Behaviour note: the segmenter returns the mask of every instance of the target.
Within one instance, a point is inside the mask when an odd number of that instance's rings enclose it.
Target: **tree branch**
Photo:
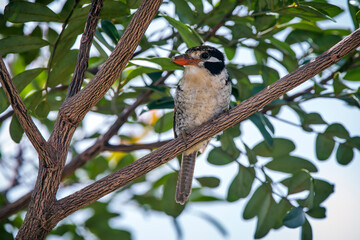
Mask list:
[[[14,111],[12,110],[8,111],[7,113],[0,117],[0,124],[8,118],[12,116],[14,113]]]
[[[169,140],[165,140],[167,141],[161,141],[152,143],[144,144],[138,144],[126,145],[122,144],[118,145],[107,144],[103,147],[103,151],[107,151],[124,152],[128,152],[145,149],[151,150],[157,148],[158,148],[171,141]]]
[[[8,72],[1,56],[0,57],[0,81],[10,103],[13,109],[16,114],[18,119],[28,138],[32,144],[39,155],[44,159],[46,159],[46,166],[50,167],[54,166],[54,162],[50,159],[49,153],[51,153],[50,148],[46,141],[43,137],[38,129],[27,112],[27,110],[10,76],[9,72]]]
[[[169,142],[158,149],[117,171],[74,193],[56,202],[53,210],[55,214],[51,214],[48,220],[53,226],[60,220],[81,208],[86,206],[104,196],[112,192],[161,165],[172,159],[187,149],[195,145],[244,120],[249,116],[297,86],[306,81],[335,63],[354,50],[360,45],[360,29],[358,29],[330,49],[319,56],[310,62],[272,84],[247,100],[230,110],[229,113],[225,113],[204,124],[190,133],[187,137],[188,146],[186,146],[181,136]]]
[[[72,80],[68,89],[67,97],[71,97],[79,92],[84,79],[85,73],[88,67],[89,54],[91,45],[95,32],[97,24],[100,14],[102,7],[102,0],[93,0],[88,16],[84,32],[81,38],[81,42],[80,46],[76,65],[74,73]]]

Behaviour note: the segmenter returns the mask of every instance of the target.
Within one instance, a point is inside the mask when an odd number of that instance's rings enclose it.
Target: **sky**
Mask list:
[[[358,185],[360,181],[360,154],[356,150],[354,160],[345,167],[336,163],[334,152],[328,161],[321,162],[315,159],[315,134],[305,132],[301,129],[276,120],[270,119],[275,127],[275,137],[291,138],[296,144],[296,149],[294,154],[312,160],[320,171],[313,176],[327,180],[335,185],[335,192],[323,203],[327,209],[327,218],[319,220],[309,219],[313,229],[313,240],[319,240],[323,239],[332,240],[339,239],[356,240],[360,234],[358,223],[360,192]],[[189,204],[186,210],[178,219],[186,240],[199,239],[215,240],[220,239],[253,239],[256,225],[256,219],[243,220],[241,216],[247,200],[241,200],[233,203],[215,203],[199,204],[195,203]],[[122,214],[117,218],[111,220],[111,225],[130,230],[135,240],[152,239],[163,240],[176,239],[176,233],[171,218],[161,213],[139,211],[138,207],[130,203],[122,207],[128,196],[124,192],[112,201],[111,209]],[[360,128],[359,123],[360,113],[358,109],[348,107],[341,101],[325,99],[311,100],[302,105],[307,112],[319,112],[328,123],[341,122],[353,136],[360,136]],[[237,171],[236,165],[214,166],[207,163],[206,156],[210,149],[198,158],[194,177],[205,176],[218,176],[222,181],[220,187],[211,191],[220,197],[225,197],[229,185]],[[242,125],[242,137],[250,147],[262,141],[262,137],[256,128],[247,120]],[[299,229],[290,229],[283,227],[278,230],[273,230],[263,239],[268,240],[291,239],[299,239],[300,233]],[[225,238],[208,222],[201,218],[203,212],[220,221],[229,233]],[[352,24],[347,14],[342,14],[335,23],[325,23],[335,27],[345,27],[353,29]],[[247,64],[253,59],[246,50],[238,52],[235,61]],[[287,108],[281,112],[280,117],[293,122],[298,122],[297,116]],[[90,128],[96,116],[89,114],[84,121],[84,125]],[[72,217],[72,222],[82,221],[82,216],[88,214],[81,211]],[[346,10],[346,0],[338,1],[333,0],[333,4],[339,5]],[[306,83],[292,91],[296,92],[306,87],[310,83]],[[149,178],[155,178],[161,169],[149,174]],[[2,140],[8,138],[5,133],[0,133]],[[177,168],[176,163],[173,161],[168,164]],[[182,73],[178,71],[175,76],[181,77]],[[1,1],[0,9],[2,9],[5,1]],[[215,140],[211,142],[216,146]],[[108,122],[114,121],[108,118]],[[66,195],[67,191],[61,194]]]

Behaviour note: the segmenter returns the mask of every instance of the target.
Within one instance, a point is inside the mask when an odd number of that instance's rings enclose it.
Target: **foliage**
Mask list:
[[[230,0],[216,1],[172,0],[163,3],[164,7],[155,19],[154,24],[164,24],[162,28],[152,26],[143,39],[133,59],[107,94],[92,111],[104,119],[118,115],[141,94],[149,90],[153,92],[137,113],[131,116],[120,135],[120,143],[135,144],[147,136],[171,132],[173,103],[169,89],[175,85],[171,82],[157,86],[153,84],[167,72],[183,69],[170,61],[169,57],[190,47],[202,44],[205,38],[206,44],[217,46],[226,54],[228,70],[232,81],[233,106],[245,100],[278,79],[284,70],[288,73],[322,53],[350,33],[348,29],[321,29],[319,21],[332,21],[344,10],[323,0],[311,1],[286,1],[270,0],[242,1]],[[347,85],[360,82],[360,54],[357,50],[317,77],[312,78],[313,87],[296,95],[285,95],[249,118],[265,140],[251,147],[241,140],[241,124],[226,130],[217,140],[220,144],[209,152],[206,160],[213,165],[231,165],[239,169],[228,187],[226,198],[208,194],[207,188],[217,188],[222,180],[214,176],[201,176],[196,179],[201,187],[193,189],[190,202],[228,201],[233,202],[244,198],[247,203],[242,215],[244,219],[258,218],[254,238],[262,238],[271,230],[285,226],[291,228],[302,227],[301,239],[312,239],[312,229],[308,218],[325,218],[325,208],[323,203],[334,191],[334,186],[327,181],[312,177],[318,170],[315,159],[306,159],[293,153],[296,147],[290,133],[287,139],[277,137],[271,119],[277,119],[281,109],[290,108],[299,118],[298,126],[307,132],[314,133],[317,161],[327,160],[333,152],[339,165],[347,165],[353,160],[355,151],[360,151],[360,137],[351,135],[341,123],[327,123],[318,112],[305,112],[301,104],[316,98],[337,99],[358,110],[360,91]],[[88,1],[66,1],[57,11],[53,10],[55,0],[37,0],[33,2],[11,1],[0,16],[0,53],[5,57],[15,84],[30,114],[45,131],[51,132],[54,124],[54,117],[63,101],[74,70],[78,51],[76,41],[84,28],[90,6]],[[109,204],[116,195],[126,191],[130,197],[129,202],[146,211],[163,212],[173,218],[176,231],[181,235],[181,229],[176,220],[186,207],[174,203],[174,196],[177,172],[164,166],[151,180],[145,176],[133,182],[108,199],[93,204],[88,207],[93,215],[82,224],[75,224],[70,221],[60,224],[51,234],[61,236],[65,234],[72,239],[83,239],[90,234],[102,239],[130,239],[132,235],[126,230],[113,228],[108,221],[119,215],[109,211]],[[121,1],[105,0],[93,43],[85,84],[92,78],[122,35],[140,1]],[[22,148],[30,149],[15,114],[8,125],[0,121],[1,129],[9,128],[11,139],[18,144],[18,158],[6,152],[0,154],[2,168],[6,169],[10,167],[16,180],[10,188],[3,191],[1,205],[7,203],[7,194],[18,185],[26,185],[28,180],[20,169],[34,169],[35,158],[23,155]],[[105,152],[94,158],[64,182],[65,190],[75,184],[97,179],[136,160],[140,154],[122,152],[109,154]],[[81,145],[97,138],[105,130],[98,128],[92,133],[80,125],[79,134],[72,143],[70,155],[74,157],[82,151]],[[21,213],[2,223],[0,230],[1,239],[7,239],[21,224]],[[349,0],[349,11],[355,28],[359,27],[360,18],[359,5]],[[244,49],[250,50],[256,61],[248,64],[239,64],[236,57]],[[11,109],[2,88],[0,91],[0,113],[8,113]],[[214,219],[204,213],[202,217],[208,221],[225,236],[226,230],[218,219]],[[273,170],[282,174],[282,181],[273,180]],[[209,36],[209,29],[213,29],[219,24],[223,25],[220,30]],[[175,6],[175,15],[166,12],[166,6]],[[138,185],[145,186],[146,191],[134,191]],[[286,195],[277,191],[278,187],[287,189]],[[6,166],[5,159],[15,162]],[[306,198],[299,198],[297,193],[303,193]],[[269,62],[276,62],[276,69]],[[295,46],[303,49],[295,52]]]

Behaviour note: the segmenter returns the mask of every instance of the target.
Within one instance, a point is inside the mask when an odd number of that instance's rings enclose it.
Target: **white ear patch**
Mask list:
[[[206,60],[206,62],[220,62],[222,61],[218,59],[212,56],[212,57]]]

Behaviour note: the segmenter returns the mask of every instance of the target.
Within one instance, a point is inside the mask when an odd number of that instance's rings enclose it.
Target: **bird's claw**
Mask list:
[[[181,134],[180,132],[182,138],[184,142],[186,147],[188,146],[187,137],[187,132],[185,130],[181,130]]]

